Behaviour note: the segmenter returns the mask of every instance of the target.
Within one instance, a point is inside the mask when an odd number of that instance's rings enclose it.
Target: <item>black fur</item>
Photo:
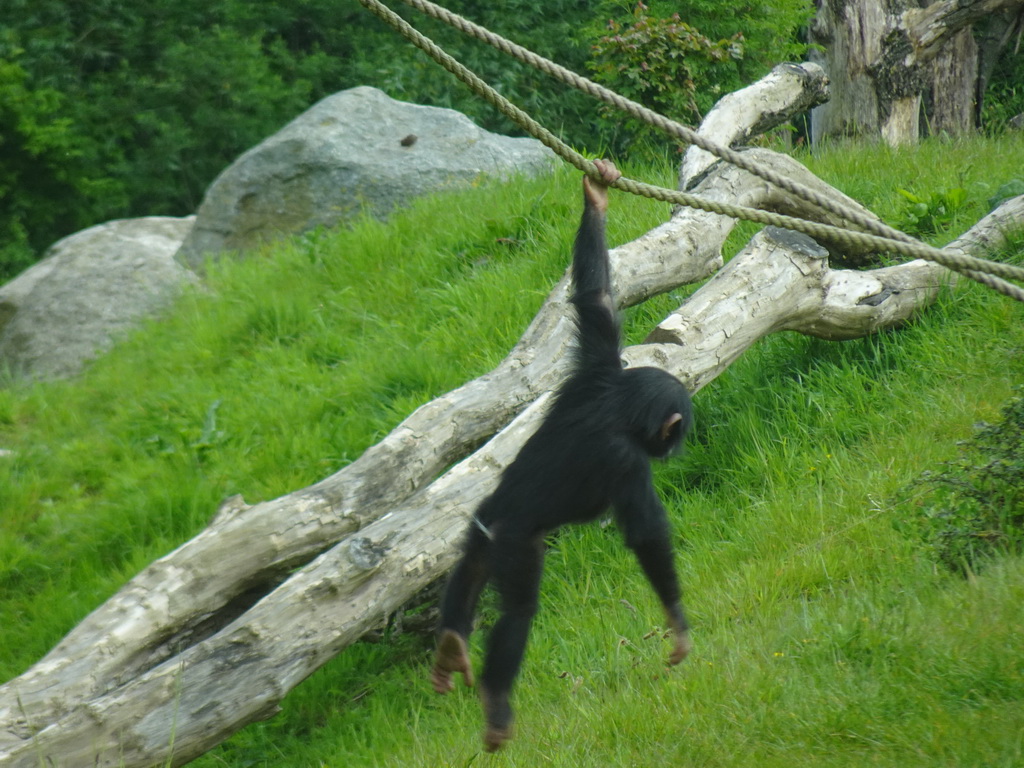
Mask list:
[[[442,605],[438,659],[434,671],[435,688],[441,693],[451,689],[450,672],[461,671],[472,683],[466,648],[479,595],[488,580],[493,580],[501,599],[502,614],[489,638],[481,682],[488,727],[484,741],[494,750],[510,735],[512,713],[508,699],[524,653],[531,621],[537,609],[545,535],[564,524],[591,521],[611,507],[626,540],[660,599],[677,638],[671,662],[679,662],[689,649],[686,620],[682,609],[666,515],[651,482],[650,458],[665,458],[678,448],[692,423],[688,391],[674,376],[655,368],[623,369],[620,360],[620,327],[611,294],[604,228],[605,186],[585,181],[583,216],[574,246],[572,302],[577,312],[578,348],[572,373],[559,390],[546,419],[505,472],[495,492],[481,504],[468,531],[464,556],[451,576]],[[609,162],[598,165],[609,182],[619,175]]]

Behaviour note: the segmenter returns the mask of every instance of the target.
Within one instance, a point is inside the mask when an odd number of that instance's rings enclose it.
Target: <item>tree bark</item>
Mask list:
[[[931,63],[929,88],[925,93],[924,111],[929,122],[925,133],[956,135],[969,132],[976,126],[977,104],[976,100],[979,74],[979,51],[972,29],[962,30],[952,37],[941,48]]]
[[[0,766],[77,765],[118,766],[179,765],[209,749],[246,724],[273,715],[282,696],[336,653],[374,627],[453,564],[467,519],[541,420],[551,391],[564,374],[573,326],[562,279],[507,359],[493,371],[420,408],[354,463],[311,487],[250,507],[236,498],[224,504],[205,531],[144,570],[77,627],[35,667],[0,688]],[[920,262],[862,272],[830,268],[829,258],[861,263],[868,254],[844,254],[784,230],[766,229],[722,269],[721,246],[733,223],[723,217],[685,209],[648,234],[611,252],[616,288],[623,306],[719,272],[652,332],[649,342],[625,351],[631,364],[656,364],[678,375],[696,392],[756,340],[781,329],[834,338],[850,338],[903,322],[929,303],[950,276],[944,269]],[[682,182],[703,195],[819,218],[817,212],[744,172],[697,156],[693,149],[683,162]],[[979,255],[1004,237],[1008,222],[1024,218],[1024,198],[1018,198],[981,222],[954,246]],[[750,105],[734,97],[709,114],[705,125],[721,143],[731,143],[758,121],[739,117]],[[803,73],[776,73],[773,97],[789,89],[789,96],[770,103],[806,104],[807,90],[822,87],[820,71],[808,66]],[[854,204],[787,157],[764,150],[757,158],[817,186],[847,204]]]
[[[975,128],[979,73],[979,52],[971,31],[971,25],[994,14],[1009,13],[1024,6],[1024,0],[937,0],[920,8],[915,0],[818,0],[818,12],[810,30],[812,41],[825,47],[811,55],[828,72],[832,86],[832,101],[812,111],[812,141],[817,142],[828,136],[880,136],[892,146],[916,142],[923,132],[961,133]],[[923,106],[926,111],[924,125],[921,120]]]

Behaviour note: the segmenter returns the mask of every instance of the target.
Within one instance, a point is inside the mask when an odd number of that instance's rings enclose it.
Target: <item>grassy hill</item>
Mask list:
[[[568,529],[551,542],[539,615],[516,696],[519,737],[498,757],[479,756],[480,714],[472,691],[437,698],[426,683],[431,639],[405,634],[351,647],[295,690],[275,719],[248,727],[196,766],[464,766],[474,762],[514,766],[1013,766],[1024,764],[1024,559],[1010,551],[964,560],[986,537],[963,510],[941,517],[936,494],[914,481],[958,456],[979,421],[994,422],[1024,376],[1024,308],[974,284],[948,292],[910,327],[838,345],[782,333],[758,345],[696,397],[697,429],[685,455],[658,468],[659,487],[673,518],[696,651],[682,666],[665,670],[660,608],[612,526]],[[183,298],[172,317],[148,327],[72,382],[0,389],[0,465],[0,681],[22,672],[139,569],[202,529],[222,498],[240,492],[251,504],[312,483],[354,458],[421,403],[493,367],[512,346],[566,265],[579,210],[577,174],[563,171],[551,178],[494,185],[420,202],[387,225],[365,220],[349,231],[312,233],[247,262],[214,268],[207,291]],[[841,146],[801,158],[818,174],[896,224],[914,226],[941,245],[982,217],[999,186],[1023,175],[1024,135],[932,142],[896,152],[880,146]],[[616,193],[611,202],[609,237],[613,244],[634,237],[664,218],[667,207]],[[635,342],[686,294],[685,289],[630,311],[626,329]],[[631,175],[671,184],[674,168],[626,168]],[[915,211],[901,188],[923,203]]]

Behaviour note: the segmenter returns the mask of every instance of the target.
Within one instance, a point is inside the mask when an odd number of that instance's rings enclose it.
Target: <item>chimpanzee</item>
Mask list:
[[[466,685],[474,683],[467,645],[478,599],[486,583],[493,579],[501,600],[501,615],[490,634],[481,680],[481,696],[487,724],[483,742],[488,751],[495,751],[510,737],[513,716],[508,697],[522,661],[532,619],[537,609],[546,535],[562,525],[593,520],[610,506],[624,537],[664,606],[675,640],[668,662],[678,664],[690,650],[687,622],[681,604],[666,513],[653,488],[649,458],[664,458],[678,448],[691,426],[691,404],[685,385],[668,373],[655,368],[623,369],[620,357],[620,326],[612,297],[604,230],[608,186],[621,175],[610,161],[596,161],[601,181],[583,178],[584,209],[574,248],[573,276],[578,345],[572,373],[559,390],[544,422],[506,469],[494,493],[480,505],[469,525],[463,557],[451,575],[442,603],[436,658],[432,673],[433,689],[442,694],[453,689],[452,673],[463,673]]]

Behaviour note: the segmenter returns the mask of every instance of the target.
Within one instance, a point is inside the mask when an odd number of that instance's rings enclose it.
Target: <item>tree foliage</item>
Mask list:
[[[735,3],[723,14],[721,4],[707,0],[694,0],[684,3],[657,1],[628,3],[605,0],[596,23],[587,30],[593,46],[589,65],[597,80],[651,108],[684,122],[695,123],[720,97],[757,79],[778,62],[802,60],[806,46],[798,38],[813,14],[813,3],[802,0],[770,0]],[[629,120],[619,129],[613,149],[622,152],[641,139],[641,145],[664,141],[644,126]],[[605,112],[609,125],[622,118]]]
[[[688,122],[699,122],[702,110],[697,101],[698,94],[717,90],[720,81],[735,75],[734,67],[725,66],[743,59],[743,34],[739,31],[730,38],[713,41],[694,27],[682,21],[678,12],[666,18],[654,17],[643,2],[638,2],[632,12],[633,20],[627,25],[613,18],[607,22],[607,34],[599,38],[592,48],[592,57],[589,65],[597,80],[608,84],[622,94],[660,113]],[[634,133],[643,134],[646,130],[645,125],[631,118],[627,124]],[[605,106],[601,113],[615,120],[614,109]],[[716,88],[698,88],[711,82]]]
[[[461,86],[352,0],[307,0],[273,4],[228,0],[96,0],[90,3],[62,0],[6,0],[0,12],[0,281],[28,265],[55,239],[108,218],[144,215],[183,215],[194,211],[212,178],[231,161],[320,98],[354,85],[371,84],[400,99],[459,109],[488,129],[517,134],[517,128]],[[597,117],[591,100],[430,19],[402,10],[413,23],[520,105],[576,143],[596,151],[623,150],[632,136],[613,116]],[[607,17],[631,17],[632,4],[556,0],[540,5],[522,0],[496,4],[473,0],[452,0],[447,7],[578,71],[584,71]],[[724,16],[707,0],[671,4],[686,18],[695,15],[709,35],[763,40],[765,10],[774,5],[790,9],[782,23],[770,23],[771,37],[786,44],[764,47],[764,55],[718,74],[710,74],[721,61],[692,65],[685,98],[705,107],[724,89],[738,85],[740,77],[755,77],[784,57],[795,40],[794,20],[804,18],[807,0],[770,0]],[[677,101],[667,74],[659,71],[662,100]],[[604,78],[613,88],[627,85],[623,78],[612,73]]]
[[[235,158],[322,97],[355,85],[373,84],[398,99],[458,109],[489,130],[515,134],[520,131],[352,0],[298,0],[288,3],[253,3],[240,0],[6,0],[0,4],[0,282],[18,272],[57,238],[109,218],[145,215],[184,215],[195,211],[208,184]],[[731,3],[726,14],[718,0],[550,0],[544,4],[515,0],[498,4],[474,0],[447,0],[447,7],[576,71],[590,71],[609,86],[676,117],[694,119],[722,95],[761,76],[776,63],[802,57],[800,34],[814,8],[810,0],[753,0]],[[650,149],[642,130],[617,115],[600,112],[592,100],[433,20],[400,7],[410,21],[521,106],[581,148],[621,155]]]
[[[56,0],[9,0],[0,11],[0,137],[0,181],[4,194],[0,209],[0,230],[8,234],[0,244],[0,277],[11,275],[58,237],[106,219],[136,215],[189,213],[195,208],[211,178],[240,150],[256,142],[308,104],[312,88],[296,67],[296,58],[276,39],[266,39],[257,20],[249,21],[229,3],[208,6],[192,0],[155,6],[107,0],[90,3],[67,3]]]

